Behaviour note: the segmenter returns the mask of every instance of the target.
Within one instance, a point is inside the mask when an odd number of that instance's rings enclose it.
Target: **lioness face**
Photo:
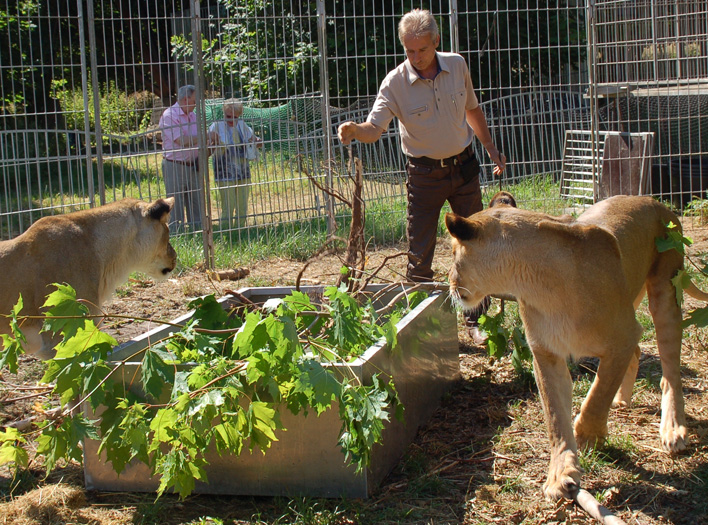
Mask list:
[[[499,267],[503,258],[497,257],[503,249],[500,240],[503,238],[499,221],[491,215],[490,210],[476,214],[469,219],[450,213],[446,214],[446,225],[452,236],[453,261],[449,274],[449,280],[452,297],[465,309],[476,307],[489,293],[502,292],[506,290],[496,289],[500,284],[494,276],[500,274]]]
[[[482,290],[477,278],[479,274],[473,270],[475,266],[471,256],[476,250],[470,250],[464,243],[453,238],[452,243],[453,263],[449,273],[450,292],[454,300],[465,309],[472,309],[482,301],[486,295]]]
[[[177,254],[169,240],[169,230],[168,226],[170,213],[174,203],[174,198],[158,200],[143,212],[144,217],[148,219],[140,235],[142,244],[151,247],[153,254],[143,271],[151,277],[157,280],[165,279],[176,267]]]

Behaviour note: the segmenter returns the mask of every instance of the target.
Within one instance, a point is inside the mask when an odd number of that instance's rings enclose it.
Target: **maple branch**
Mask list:
[[[598,502],[593,495],[584,489],[580,489],[574,500],[578,505],[594,519],[605,525],[626,525],[626,523],[612,514],[609,510]]]

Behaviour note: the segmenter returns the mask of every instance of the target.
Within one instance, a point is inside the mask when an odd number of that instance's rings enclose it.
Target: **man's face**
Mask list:
[[[186,115],[190,113],[195,109],[196,105],[196,93],[191,94],[193,95],[188,96],[183,99],[179,101],[179,105]]]
[[[406,36],[402,39],[405,52],[408,59],[415,69],[419,71],[425,71],[429,68],[434,65],[436,49],[439,43],[439,35],[434,39],[429,35],[425,35],[420,37],[412,36]]]

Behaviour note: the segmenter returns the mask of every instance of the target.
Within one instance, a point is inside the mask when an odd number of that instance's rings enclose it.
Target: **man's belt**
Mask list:
[[[178,160],[166,158],[164,159],[168,161],[169,162],[175,163],[187,166],[195,166],[197,163],[197,159],[196,159],[192,161],[182,160]]]
[[[409,157],[410,162],[414,164],[423,165],[438,168],[443,168],[451,166],[464,164],[468,160],[474,156],[474,153],[471,145],[463,150],[460,154],[442,159],[435,159],[423,156],[421,157]]]

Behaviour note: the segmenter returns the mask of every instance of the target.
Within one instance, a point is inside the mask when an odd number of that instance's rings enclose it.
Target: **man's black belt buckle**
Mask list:
[[[417,163],[430,166],[444,168],[457,165],[461,165],[467,161],[472,155],[470,145],[459,154],[443,159],[434,159],[427,157],[420,157],[411,159],[414,164]]]

